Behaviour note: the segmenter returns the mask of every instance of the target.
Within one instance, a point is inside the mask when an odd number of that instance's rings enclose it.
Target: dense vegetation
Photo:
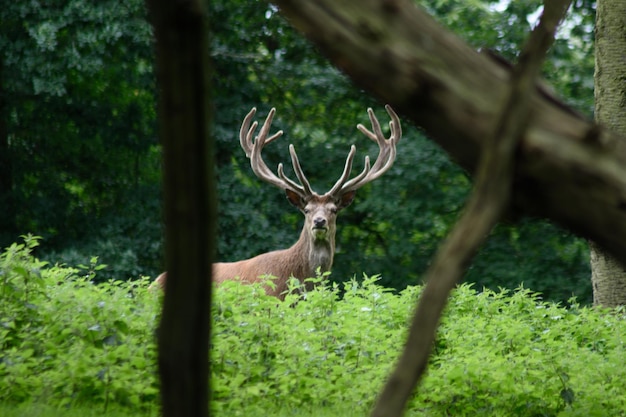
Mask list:
[[[73,0],[58,3],[13,2],[0,9],[0,207],[0,247],[5,248],[26,232],[44,237],[37,255],[54,263],[87,264],[93,255],[109,266],[95,277],[101,281],[153,276],[162,269],[162,237],[160,191],[160,147],[155,134],[155,95],[151,32],[142,0],[89,2],[85,0]],[[264,1],[211,1],[210,10],[214,72],[216,166],[220,195],[219,260],[235,260],[292,244],[298,236],[302,216],[286,203],[282,192],[254,178],[236,138],[240,122],[250,108],[257,105],[261,117],[273,106],[277,108],[276,129],[285,129],[286,136],[266,150],[270,166],[288,160],[287,144],[293,141],[303,161],[303,168],[318,192],[330,186],[339,174],[351,143],[358,145],[359,157],[375,151],[353,126],[367,121],[365,107],[372,106],[383,121],[382,103],[375,103],[333,68]],[[398,289],[417,284],[432,254],[456,217],[470,186],[468,177],[416,129],[405,124],[396,165],[383,177],[359,191],[355,202],[338,220],[338,248],[332,279],[340,283],[366,272],[380,274],[380,284]],[[499,226],[465,278],[480,288],[516,287],[522,283],[550,299],[566,301],[574,294],[582,303],[591,300],[586,242],[545,222],[522,218],[521,223]],[[489,48],[513,61],[541,2],[506,2],[445,0],[420,2],[443,23],[478,48]],[[591,113],[593,62],[593,1],[577,1],[545,67],[545,75],[565,99],[584,113]]]
[[[306,295],[306,300],[297,302],[297,295],[290,295],[283,304],[264,294],[259,287],[230,282],[218,289],[213,306],[213,334],[211,364],[213,395],[212,407],[222,415],[264,415],[274,410],[333,415],[363,415],[371,405],[402,344],[411,310],[421,288],[412,285],[397,295],[380,286],[375,275],[341,284],[324,285]],[[624,369],[626,323],[621,311],[611,315],[581,306],[573,299],[568,308],[544,301],[526,289],[478,292],[467,284],[456,289],[442,323],[427,377],[410,405],[411,415],[576,416],[621,415],[626,407],[626,377]],[[78,268],[50,265],[31,256],[39,240],[30,236],[8,248],[0,257],[0,403],[13,408],[29,402],[65,409],[122,410],[131,415],[156,415],[158,407],[154,333],[160,305],[160,293],[148,290],[148,280],[92,283],[100,268],[96,261]]]

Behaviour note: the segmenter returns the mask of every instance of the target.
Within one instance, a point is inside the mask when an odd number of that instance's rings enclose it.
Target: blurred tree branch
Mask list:
[[[160,89],[159,112],[159,133],[163,144],[164,164],[164,203],[166,234],[166,262],[168,273],[168,282],[158,334],[159,368],[163,416],[208,416],[209,390],[209,365],[208,361],[210,322],[211,268],[215,250],[216,208],[216,190],[213,172],[213,143],[210,139],[209,124],[211,114],[209,94],[209,53],[206,2],[202,0],[148,0],[156,37],[157,76]]]

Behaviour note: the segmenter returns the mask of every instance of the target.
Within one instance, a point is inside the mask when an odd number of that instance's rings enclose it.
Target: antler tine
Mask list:
[[[289,189],[304,197],[312,192],[309,184],[303,174],[296,156],[294,169],[299,179],[303,182],[303,187],[290,179],[284,174],[282,163],[278,165],[278,177],[271,171],[261,156],[261,152],[265,145],[270,143],[283,135],[283,131],[281,130],[268,137],[272,121],[276,111],[274,107],[271,109],[266,118],[264,123],[254,141],[253,139],[258,123],[257,121],[251,122],[256,113],[256,108],[252,108],[250,112],[245,117],[240,130],[240,144],[246,155],[250,160],[251,166],[254,173],[261,179],[282,189]],[[292,163],[294,161],[292,153]]]
[[[304,187],[287,177],[284,173],[283,164],[279,163],[277,171],[279,176],[288,186],[282,188],[288,188],[294,190],[292,191],[297,191],[298,194],[304,196],[305,192]]]
[[[346,184],[346,187],[357,188],[379,177],[387,171],[393,164],[397,155],[396,150],[396,144],[400,139],[402,134],[400,121],[397,115],[389,105],[384,106],[391,119],[389,123],[390,129],[390,136],[387,140],[383,134],[378,121],[372,109],[368,109],[368,113],[372,126],[373,133],[368,131],[365,127],[361,125],[359,130],[378,143],[379,147],[379,153],[375,163],[368,175],[360,183],[356,181],[350,184]]]
[[[256,113],[256,107],[253,107],[248,113],[244,119],[239,130],[239,143],[249,159],[254,146],[251,139],[254,137],[254,133],[259,123],[255,120],[251,127],[250,124]],[[269,122],[271,125],[275,110],[272,109],[265,120],[264,127]],[[272,141],[281,135],[282,135],[282,129],[272,136]]]
[[[295,173],[297,177],[301,182],[303,191],[308,195],[312,195],[314,193],[307,178],[306,177],[303,172],[294,146],[290,143],[289,150],[291,156],[292,164]]]
[[[309,182],[302,170],[294,146],[290,143],[289,149],[292,161],[292,165],[296,174],[302,185],[298,184],[294,181],[287,177],[284,173],[283,165],[281,162],[278,166],[278,173],[279,177],[289,184],[293,188],[299,190],[301,195],[305,196],[314,194]]]
[[[381,176],[393,165],[396,157],[396,145],[402,136],[401,125],[398,116],[388,104],[385,107],[391,119],[389,123],[390,129],[390,135],[389,140],[385,138],[382,132],[380,124],[371,108],[367,109],[372,128],[371,132],[361,124],[356,125],[358,129],[369,138],[374,141],[379,145],[379,153],[374,164],[370,169],[369,157],[366,157],[365,167],[362,172],[351,180],[347,181],[346,169],[340,179],[335,185],[329,194],[334,194],[338,192],[344,192],[353,191]]]
[[[356,153],[356,149],[355,145],[352,145],[349,153],[346,159],[344,169],[342,174],[333,187],[325,194],[329,195],[333,195],[337,193],[341,189],[348,179],[352,169],[353,161],[354,157]],[[363,171],[357,176],[359,178],[365,175],[369,169],[369,158],[367,155],[365,158],[365,167]]]
[[[256,121],[252,124],[252,127],[250,127],[250,123],[252,119],[256,113],[256,109],[254,106],[246,116],[243,121],[240,130],[240,144],[245,153],[248,158],[250,157],[252,148],[251,144],[248,140],[250,133],[255,131],[258,124]]]
[[[374,114],[372,109],[368,107],[368,113],[372,126],[373,132],[370,132],[366,127],[361,124],[357,125],[357,128],[369,138],[379,144],[379,153],[375,165],[371,168],[375,172],[381,169],[381,165],[385,164],[386,165],[395,159],[395,147],[402,135],[401,127],[399,119],[397,115],[389,105],[384,105],[387,111],[392,120],[389,122],[390,132],[390,138],[386,140],[382,132],[380,124]],[[391,151],[394,155],[388,155]],[[384,173],[383,170],[380,174]]]

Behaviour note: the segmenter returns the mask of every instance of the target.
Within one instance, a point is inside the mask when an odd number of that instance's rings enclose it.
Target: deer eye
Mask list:
[[[304,214],[306,214],[310,213],[310,209],[304,208],[306,209],[303,209]]]

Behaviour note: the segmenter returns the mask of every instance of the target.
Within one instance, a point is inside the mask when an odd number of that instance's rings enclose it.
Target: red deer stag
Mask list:
[[[386,109],[390,117],[390,138],[386,139],[372,109],[368,109],[373,133],[359,123],[356,128],[379,145],[379,153],[375,163],[370,167],[369,155],[365,157],[364,170],[354,178],[349,179],[356,148],[353,144],[346,160],[343,173],[336,183],[327,193],[320,195],[313,191],[302,170],[293,145],[289,146],[293,168],[300,184],[287,177],[283,171],[283,163],[279,164],[277,170],[278,176],[269,169],[261,155],[262,149],[271,142],[282,136],[283,132],[279,131],[268,137],[275,110],[271,109],[256,139],[252,140],[258,125],[256,121],[251,124],[256,112],[254,107],[245,117],[240,130],[240,143],[250,161],[253,172],[259,178],[284,190],[290,203],[297,207],[306,216],[299,240],[288,249],[272,251],[238,262],[213,264],[213,280],[217,283],[236,278],[249,283],[258,282],[268,275],[275,277],[274,288],[266,287],[266,293],[284,300],[289,278],[293,276],[302,282],[305,278],[314,277],[318,268],[323,272],[331,270],[335,248],[336,218],[338,212],[349,205],[353,200],[357,189],[379,177],[391,167],[396,157],[396,145],[402,134],[399,118],[388,104]],[[163,289],[166,281],[166,273],[161,273],[152,285]],[[305,288],[310,289],[310,283],[306,283]]]

